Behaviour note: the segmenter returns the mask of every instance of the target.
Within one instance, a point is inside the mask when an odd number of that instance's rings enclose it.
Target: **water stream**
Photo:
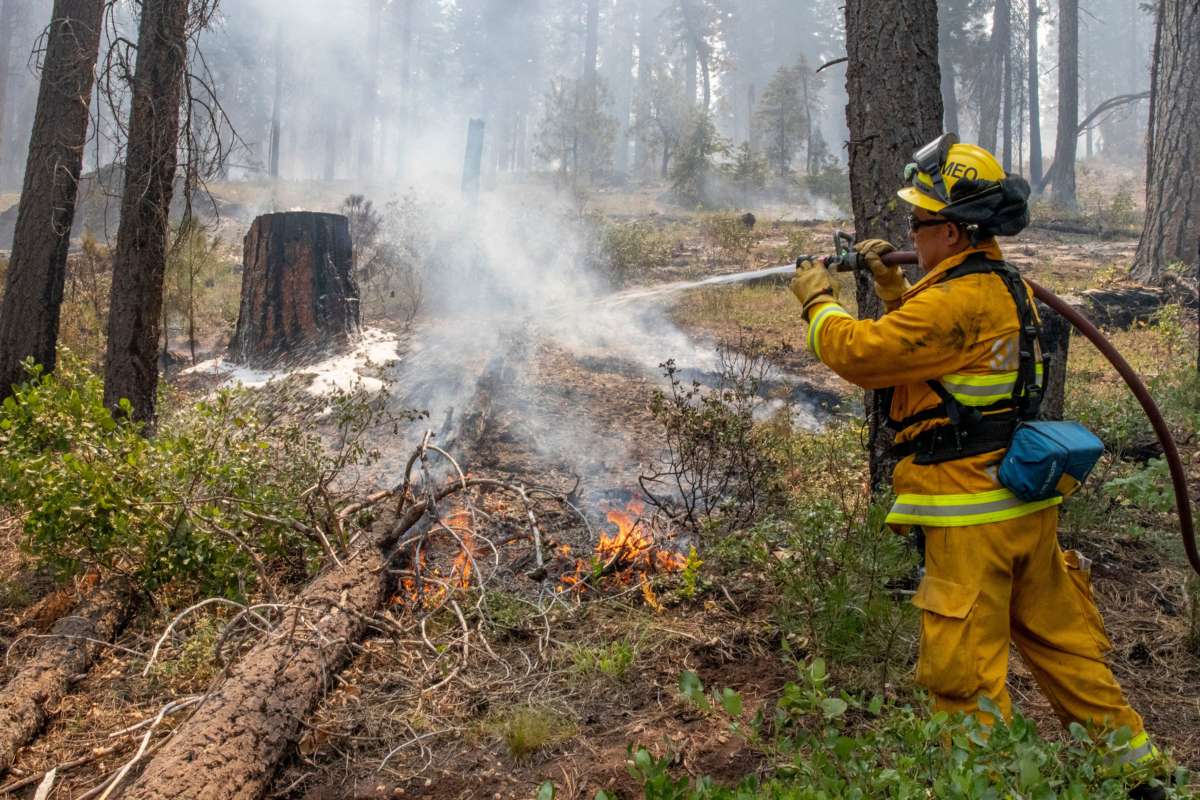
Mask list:
[[[637,287],[613,294],[603,300],[606,305],[619,305],[682,292],[700,288],[753,282],[794,273],[796,267],[793,263],[730,274],[719,275],[692,281],[682,281],[649,287]]]

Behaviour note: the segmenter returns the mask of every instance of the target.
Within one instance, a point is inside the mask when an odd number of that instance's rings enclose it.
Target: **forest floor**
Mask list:
[[[383,614],[410,634],[370,636],[304,727],[304,736],[275,779],[271,796],[295,798],[531,798],[545,780],[556,783],[560,797],[591,799],[601,788],[630,799],[642,790],[627,768],[631,744],[668,758],[676,773],[733,782],[771,766],[770,755],[732,731],[727,720],[680,695],[680,674],[693,671],[708,688],[736,690],[744,702],[743,719],[771,706],[810,656],[826,651],[813,632],[786,614],[796,601],[770,572],[734,547],[695,538],[645,514],[658,544],[680,557],[669,569],[626,569],[582,588],[572,585],[597,531],[615,530],[609,510],[638,514],[636,476],[653,459],[662,435],[648,400],[657,383],[642,371],[544,346],[537,350],[540,415],[568,417],[582,407],[604,435],[587,442],[603,480],[589,488],[588,524],[562,509],[539,518],[552,553],[547,570],[531,578],[525,510],[500,492],[479,497],[480,536],[501,543],[505,568],[485,595],[464,592],[465,616],[443,607],[416,630],[427,600],[400,585]],[[1137,469],[1114,456],[1063,518],[1063,544],[1080,548],[1095,561],[1094,590],[1114,646],[1109,663],[1158,743],[1188,767],[1200,768],[1200,660],[1193,645],[1199,620],[1170,514],[1132,508],[1102,491],[1106,480]],[[223,673],[213,654],[225,612],[193,617],[148,678],[141,677],[143,659],[176,611],[150,600],[57,707],[42,736],[22,751],[5,781],[35,775],[91,753],[96,759],[62,772],[54,797],[77,798],[130,757],[136,737],[111,735],[154,716],[168,700],[203,693]],[[839,498],[860,494],[866,478],[852,413],[860,393],[816,363],[803,347],[804,326],[797,303],[779,286],[703,288],[670,301],[670,318],[697,341],[762,342],[775,348],[777,370],[804,379],[805,392],[822,400],[832,422],[824,432],[793,432],[820,457],[794,476],[796,492]],[[677,237],[669,263],[630,280],[646,285],[782,263],[798,249],[825,252],[832,224],[785,217],[782,209],[759,214],[758,239],[736,256],[702,234],[695,214],[663,215],[653,196],[610,194],[593,200],[610,217],[649,221]],[[0,646],[8,655],[2,671],[10,676],[35,642],[77,599],[72,586],[61,587],[22,552],[19,519],[0,522],[0,620]],[[1007,256],[1048,288],[1067,294],[1115,281],[1137,244],[1034,230],[1005,245]],[[866,644],[828,662],[836,687],[902,699],[915,697],[910,674],[916,649],[916,614],[899,595],[888,613],[895,626],[882,651]],[[466,466],[473,475],[571,492],[571,474],[547,461],[518,414],[489,423]],[[1072,342],[1067,408],[1092,422],[1121,417],[1132,401],[1094,348],[1079,338]],[[1125,355],[1146,377],[1162,373],[1189,356],[1176,332],[1159,325],[1142,325],[1112,335]],[[1015,701],[1049,739],[1066,736],[1014,650],[1010,686]],[[1178,430],[1195,494],[1200,486],[1200,435]],[[187,383],[189,393],[206,393],[212,383]],[[187,716],[180,713],[160,726],[164,732]],[[32,798],[33,784],[12,795]]]

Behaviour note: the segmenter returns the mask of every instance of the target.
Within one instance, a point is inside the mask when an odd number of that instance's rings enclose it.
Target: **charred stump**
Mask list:
[[[255,366],[271,366],[283,361],[302,362],[329,349],[344,346],[360,329],[359,291],[352,272],[352,245],[348,219],[342,215],[308,212],[286,212],[258,216],[244,239],[244,270],[239,318],[230,348],[231,360]]]

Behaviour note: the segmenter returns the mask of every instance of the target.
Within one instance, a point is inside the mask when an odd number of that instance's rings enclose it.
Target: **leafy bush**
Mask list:
[[[1167,512],[1174,509],[1175,501],[1166,460],[1161,458],[1152,460],[1144,467],[1125,477],[1115,478],[1103,484],[1105,493],[1119,500],[1123,500],[1142,510],[1154,512]]]
[[[765,189],[768,179],[769,165],[766,159],[754,152],[749,142],[743,142],[734,152],[732,161],[724,166],[725,173],[744,201],[755,193]]]
[[[0,405],[0,504],[21,516],[27,550],[66,577],[94,565],[132,575],[149,592],[173,583],[202,593],[243,597],[268,570],[304,576],[316,563],[322,549],[300,521],[313,516],[302,498],[308,488],[327,483],[329,463],[316,436],[245,392],[225,391],[161,420],[156,438],[146,439],[135,424],[115,420],[104,405],[102,381],[64,350],[56,373],[47,376],[31,366],[32,379]]]
[[[725,688],[708,707],[725,711],[733,731],[769,758],[774,770],[767,777],[749,776],[732,789],[719,786],[706,777],[695,781],[671,776],[671,758],[657,758],[643,748],[630,748],[629,772],[643,788],[645,800],[804,800],[826,798],[999,798],[1124,798],[1130,786],[1153,777],[1144,773],[1116,774],[1110,764],[1128,749],[1129,729],[1096,733],[1074,723],[1066,744],[1041,740],[1033,723],[1018,713],[1006,724],[993,704],[983,701],[982,708],[996,715],[996,724],[987,727],[974,716],[941,712],[929,716],[926,710],[876,697],[868,700],[830,690],[824,662],[818,659],[801,670],[800,681],[787,684],[773,709],[760,710],[751,721],[744,719],[740,696]],[[687,699],[708,703],[698,679],[686,673],[680,684]],[[1182,768],[1174,773],[1176,788],[1168,796],[1184,796],[1190,777]]]
[[[705,241],[710,247],[715,256],[739,263],[744,263],[750,260],[753,249],[762,238],[760,233],[743,221],[742,215],[728,214],[710,214],[700,220],[700,232]]]
[[[621,283],[645,271],[669,265],[672,255],[672,245],[650,222],[640,221],[609,223],[598,221],[598,248],[600,255],[600,266],[617,284]]]
[[[770,368],[769,355],[760,346],[745,353],[722,347],[722,363],[714,388],[705,387],[696,379],[686,386],[673,359],[660,365],[670,383],[669,394],[656,390],[651,399],[651,412],[662,428],[666,455],[648,474],[641,476],[641,485],[650,505],[681,516],[696,530],[714,525],[731,531],[760,517],[782,494],[781,465],[770,431],[755,424],[754,414],[759,390]]]

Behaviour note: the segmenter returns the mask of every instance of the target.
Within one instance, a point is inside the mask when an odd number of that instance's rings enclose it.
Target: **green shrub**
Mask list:
[[[1152,459],[1146,466],[1125,477],[1115,478],[1104,483],[1104,492],[1109,496],[1132,505],[1144,511],[1157,512],[1169,512],[1176,506],[1166,459]]]
[[[245,392],[225,391],[162,419],[156,437],[147,439],[133,422],[115,421],[103,403],[102,381],[64,350],[57,371],[48,376],[31,367],[32,380],[0,404],[0,504],[21,516],[26,550],[65,577],[95,565],[133,575],[144,589],[150,592],[176,582],[196,592],[243,597],[268,565],[284,574],[307,575],[321,552],[316,541],[293,522],[308,517],[302,496],[308,488],[328,478],[320,440],[297,423],[289,423]]]
[[[632,221],[607,224],[601,223],[599,235],[599,248],[601,255],[601,265],[614,281],[619,284],[646,271],[662,267],[670,263],[673,248],[671,242],[659,233],[653,224],[645,221]]]
[[[577,645],[571,651],[573,669],[578,673],[586,675],[590,674],[599,675],[615,681],[620,681],[626,678],[636,658],[636,649],[625,640],[616,640],[603,645]]]
[[[712,250],[715,256],[741,264],[749,261],[754,248],[763,237],[760,233],[743,222],[742,215],[730,214],[710,214],[700,220],[700,232],[705,241]]]
[[[733,788],[721,787],[707,777],[695,781],[671,776],[671,757],[657,758],[643,748],[630,747],[629,770],[648,800],[751,800],[756,797],[783,800],[819,800],[825,798],[1075,798],[1124,798],[1131,784],[1150,779],[1148,774],[1116,775],[1108,765],[1129,747],[1130,731],[1092,732],[1075,723],[1068,743],[1049,742],[1039,737],[1034,723],[1017,713],[1009,723],[999,720],[989,729],[974,716],[939,712],[929,716],[926,709],[875,698],[868,700],[830,690],[824,661],[816,660],[801,670],[800,681],[786,685],[773,709],[765,709],[746,721],[738,694],[727,689],[716,695],[709,707],[723,710],[733,731],[769,759],[772,769],[765,777],[748,776]],[[1181,769],[1174,771],[1175,787],[1168,796],[1186,796],[1189,774]],[[694,674],[687,683],[693,696],[704,692]],[[994,713],[999,709],[985,700],[981,705]],[[1154,768],[1168,769],[1164,761]]]

